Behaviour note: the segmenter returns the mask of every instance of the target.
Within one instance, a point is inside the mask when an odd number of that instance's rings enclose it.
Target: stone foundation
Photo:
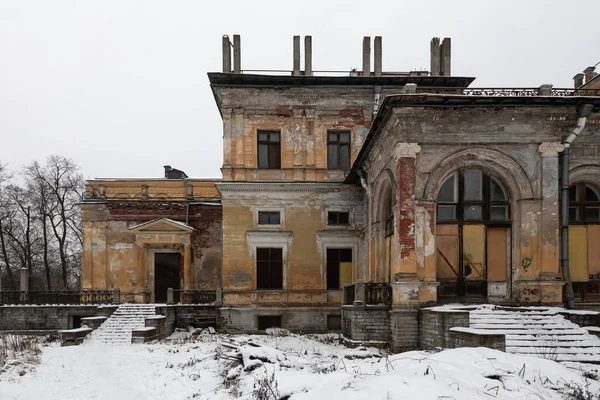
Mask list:
[[[274,307],[246,308],[224,307],[219,309],[220,317],[219,325],[222,331],[228,333],[239,333],[258,332],[258,316],[281,316],[281,327],[289,330],[293,332],[314,333],[325,333],[330,331],[328,328],[328,319],[331,317],[339,317],[341,314],[339,305],[338,307]]]

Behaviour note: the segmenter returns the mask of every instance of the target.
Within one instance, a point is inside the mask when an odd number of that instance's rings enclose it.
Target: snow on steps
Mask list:
[[[114,312],[103,324],[90,335],[88,341],[120,345],[131,344],[132,332],[133,329],[145,327],[145,319],[156,315],[156,309],[154,304],[121,304]]]
[[[506,351],[510,353],[554,359],[561,362],[579,362],[600,364],[600,338],[589,333],[587,329],[582,328],[559,314],[559,309],[548,308],[550,309],[519,307],[498,307],[487,305],[470,310],[470,327],[493,333],[505,334],[506,340]]]

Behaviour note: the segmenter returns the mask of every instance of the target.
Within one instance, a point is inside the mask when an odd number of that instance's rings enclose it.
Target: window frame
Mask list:
[[[351,149],[352,137],[351,130],[328,130],[326,143],[327,143],[327,170],[345,170],[350,169],[351,165],[351,158],[352,160]],[[336,146],[337,150],[337,156],[336,165],[330,165],[330,146]],[[342,153],[341,148],[347,146],[348,150],[348,156],[347,165],[345,166],[342,165]],[[342,142],[341,140],[341,134],[348,134],[348,142]],[[330,135],[336,135],[336,139],[332,141],[330,139]]]
[[[257,144],[257,169],[281,169],[281,142],[282,136],[280,131],[276,130],[257,130],[257,136],[256,134]],[[267,167],[261,166],[261,146],[267,146],[267,153],[266,157]],[[277,154],[276,158],[276,162],[274,161],[272,166],[272,159],[271,155],[273,151],[273,154]],[[278,139],[277,141],[271,140],[271,135],[277,135]],[[261,140],[261,135],[265,134],[267,135],[267,140]]]
[[[326,273],[325,275],[326,279],[325,286],[326,290],[341,290],[339,279],[339,275],[340,263],[345,262],[351,262],[353,267],[354,257],[354,251],[352,247],[326,247]],[[330,285],[331,281],[329,275],[332,270],[331,267],[337,263],[337,286],[333,287]],[[337,261],[330,260],[329,253],[337,252]],[[344,256],[350,255],[349,260],[347,260],[347,257],[342,257],[342,252],[344,252]],[[346,260],[342,262],[342,258],[346,258]]]
[[[484,169],[480,168],[465,168],[454,171],[444,179],[440,188],[444,185],[447,180],[454,176],[454,202],[446,201],[438,201],[436,196],[436,224],[483,224],[489,226],[506,227],[510,227],[512,223],[511,219],[512,217],[510,195],[504,183],[499,179]],[[464,172],[473,170],[477,170],[481,172],[481,187],[482,193],[481,200],[464,200],[465,183]],[[497,182],[503,190],[506,200],[491,200],[491,189],[493,179]],[[453,206],[455,210],[455,219],[439,219],[439,206]],[[477,206],[481,207],[481,218],[465,219],[465,209],[470,206]],[[507,215],[505,219],[491,219],[491,213],[492,207],[501,207],[506,207],[507,211]]]
[[[596,185],[590,182],[577,182],[569,186],[569,191],[573,188],[575,188],[578,200],[574,201],[570,200],[571,192],[569,194],[569,225],[581,225],[600,224],[600,220],[589,220],[586,213],[586,208],[590,207],[600,207],[600,201],[587,200],[585,196],[586,189],[588,186],[597,193],[600,194],[600,188]],[[577,209],[577,215],[576,219],[571,219],[571,209]]]
[[[257,213],[257,225],[262,226],[281,226],[282,223],[281,212],[280,210],[258,210]],[[267,216],[268,223],[261,222],[261,214]],[[275,216],[273,215],[277,215],[277,222],[271,222],[271,217]]]
[[[343,226],[350,226],[351,224],[351,220],[350,211],[346,210],[327,210],[327,226],[334,226],[338,227]],[[340,218],[340,215],[343,215],[344,213],[347,217],[347,221],[348,222],[344,223],[339,222]],[[331,223],[330,220],[331,220],[330,216],[334,214],[337,215],[335,223]]]
[[[256,247],[256,290],[283,290],[284,286],[284,249],[280,247]],[[272,278],[271,269],[277,267],[278,264],[280,271],[279,275],[280,279],[280,285],[273,285]],[[268,269],[268,285],[261,285],[263,284],[259,270],[265,267],[265,263]],[[268,253],[267,259],[263,259],[259,257],[259,254],[265,251]],[[277,253],[280,255],[280,259],[274,259]]]

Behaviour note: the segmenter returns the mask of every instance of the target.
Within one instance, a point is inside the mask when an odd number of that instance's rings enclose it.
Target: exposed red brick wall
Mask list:
[[[415,175],[416,168],[414,158],[399,158],[397,168],[396,203],[394,212],[396,217],[396,232],[400,248],[400,257],[404,258],[409,256],[411,251],[415,251],[415,234],[414,229],[415,217],[414,213],[415,205],[414,193],[416,180]]]

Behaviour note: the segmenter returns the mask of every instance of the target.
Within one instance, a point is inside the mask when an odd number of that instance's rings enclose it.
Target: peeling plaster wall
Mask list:
[[[128,230],[132,226],[162,217],[185,222],[187,202],[181,201],[131,201],[114,199],[103,203],[83,203],[81,207],[83,211],[82,221],[84,248],[82,261],[84,289],[107,290],[117,288],[126,293],[139,291],[148,292],[153,291],[152,282],[148,277],[153,277],[154,272],[146,270],[146,259],[144,254],[141,259],[139,252],[146,252],[144,248],[136,244],[136,235]],[[197,230],[191,235],[192,257],[192,269],[194,289],[214,289],[220,287],[221,275],[221,205],[212,206],[202,205],[190,205],[189,225]],[[183,251],[182,243],[174,235],[172,244],[165,243],[156,246],[171,250]]]
[[[421,148],[416,155],[414,177],[414,211],[408,214],[398,208],[404,218],[415,215],[415,225],[397,226],[396,240],[402,248],[415,232],[416,261],[424,270],[417,269],[418,280],[435,280],[435,241],[435,195],[444,178],[455,169],[473,167],[485,169],[502,180],[509,191],[511,199],[512,239],[512,290],[507,295],[516,301],[557,303],[561,299],[558,263],[559,222],[558,215],[558,145],[576,125],[577,115],[574,107],[482,107],[472,108],[450,107],[396,107],[374,142],[364,162],[364,167],[368,175],[371,233],[370,242],[376,253],[370,256],[370,269],[375,271],[384,264],[382,247],[372,244],[382,240],[381,219],[375,212],[383,200],[379,187],[387,170],[394,171],[398,194],[413,186],[407,184],[406,167],[398,162],[407,159],[395,157],[394,150],[399,143],[416,143]],[[585,133],[575,143],[571,149],[571,168],[600,165],[600,115],[594,114],[589,117]],[[526,282],[531,287],[525,292],[538,294],[525,296],[523,290]],[[397,260],[396,270],[403,271],[402,260]],[[398,198],[411,198],[400,194]]]
[[[363,245],[363,229],[366,223],[366,212],[362,189],[353,186],[337,184],[264,184],[257,190],[253,184],[223,184],[218,187],[223,195],[223,290],[251,291],[256,289],[255,247],[283,247],[284,268],[282,289],[295,291],[326,290],[325,273],[326,256],[323,251],[325,247],[353,248],[354,279],[365,273],[362,269],[366,263],[366,250]],[[327,210],[346,211],[350,212],[350,226],[327,226]],[[279,211],[283,223],[279,226],[258,225],[257,215],[259,211]],[[242,293],[225,295],[225,302],[231,304],[253,303],[251,293]],[[307,293],[298,298],[288,297],[287,302],[306,303],[314,302]],[[328,301],[341,302],[341,290],[333,296]],[[272,301],[276,302],[280,300],[279,294],[274,294]],[[322,302],[319,294],[318,303]]]

